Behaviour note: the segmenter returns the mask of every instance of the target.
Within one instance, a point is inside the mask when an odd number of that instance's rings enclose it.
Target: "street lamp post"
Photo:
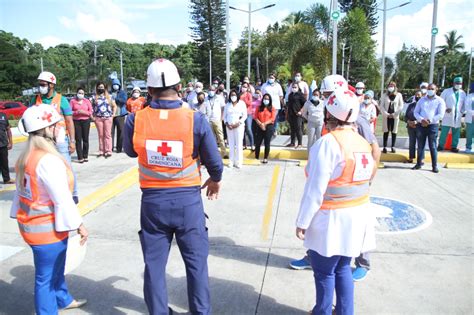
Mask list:
[[[123,57],[122,50],[118,48],[115,48],[116,52],[119,53],[120,57],[120,64],[121,80],[121,85],[122,89],[124,87],[123,82]]]
[[[433,83],[434,68],[435,56],[436,36],[438,32],[438,30],[436,26],[437,24],[437,18],[438,0],[433,0],[433,17],[432,21],[431,38],[431,48],[430,57],[429,78],[429,83]]]
[[[248,62],[247,75],[250,80],[251,64],[251,14],[258,11],[269,8],[275,6],[275,4],[268,5],[264,7],[258,9],[252,10],[251,7],[251,3],[249,3],[249,8],[248,10],[244,10],[236,8],[232,6],[228,6],[228,8],[246,13],[248,13],[248,19],[249,23],[248,28]]]
[[[226,90],[230,92],[230,60],[229,33],[229,0],[226,0]]]

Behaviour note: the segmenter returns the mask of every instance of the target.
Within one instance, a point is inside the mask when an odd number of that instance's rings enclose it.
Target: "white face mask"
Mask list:
[[[242,93],[247,92],[247,88],[243,87],[242,89],[241,87],[241,91],[244,92]]]
[[[43,95],[47,94],[49,90],[48,86],[40,86],[39,88],[39,92]]]
[[[115,84],[111,87],[115,90],[118,90],[119,89],[119,85]]]
[[[391,86],[390,88],[389,86],[387,90],[389,90],[387,91],[391,93],[394,92],[395,88]]]
[[[208,94],[209,97],[211,98],[215,96],[215,91],[209,91]]]
[[[427,94],[430,98],[431,97],[435,96],[435,91],[433,90],[427,90]]]
[[[271,78],[269,78],[268,81],[269,84],[273,84],[275,81],[275,79]]]
[[[362,102],[367,105],[368,103],[369,105],[370,100],[368,99],[366,99]]]
[[[356,93],[359,95],[362,95],[363,91],[363,89],[356,89]]]
[[[77,97],[80,101],[81,100],[84,98],[84,94],[79,94],[78,92]]]
[[[264,105],[268,105],[270,102],[268,99],[264,99],[263,102]]]
[[[311,100],[312,98],[312,101],[319,101],[320,100],[318,96],[312,96]]]
[[[200,93],[202,90],[202,88],[196,88],[195,91],[196,93]]]
[[[426,88],[422,88],[424,89],[421,89],[421,92],[424,96],[427,92],[427,89]]]
[[[231,100],[234,104],[237,100],[237,96],[233,95],[232,97],[231,95]]]
[[[296,82],[300,82],[301,80],[301,76],[295,76],[295,78],[294,78]]]
[[[134,98],[138,98],[140,95],[140,93],[136,92],[132,94],[133,99]]]
[[[298,92],[298,88],[292,88],[292,92],[294,93]]]
[[[457,91],[458,90],[462,88],[462,85],[460,84],[455,84],[454,87]]]

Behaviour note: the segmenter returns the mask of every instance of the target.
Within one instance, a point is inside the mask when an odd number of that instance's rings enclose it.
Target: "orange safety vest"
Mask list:
[[[130,113],[134,113],[142,109],[146,101],[144,97],[140,97],[136,99],[130,98],[128,99],[126,105],[127,109]]]
[[[194,135],[193,131],[194,119],[194,111],[184,107],[168,110],[148,107],[135,113],[135,117],[133,143],[135,152],[138,154],[139,174],[140,188],[171,188],[197,186],[201,186],[201,177],[199,160],[192,157],[194,144]]]
[[[56,110],[59,114],[61,118],[59,122],[57,124],[65,129],[66,134],[68,134],[68,131],[66,127],[65,119],[62,113],[60,105],[61,105],[61,99],[62,95],[61,94],[56,92],[56,94],[53,98],[50,105],[52,105]],[[42,104],[42,100],[41,95],[37,94],[36,101],[34,105],[37,105]]]
[[[45,202],[39,202],[38,178],[36,172],[37,165],[46,152],[37,150],[33,150],[30,154],[26,163],[25,170],[25,177],[21,187],[17,187],[19,198],[19,203],[20,207],[17,211],[17,220],[20,232],[25,242],[31,245],[43,245],[58,242],[68,237],[68,232],[57,232],[55,229],[55,222],[54,205],[52,199]],[[74,180],[73,174],[68,164],[65,163],[68,175],[69,188],[72,193]]]
[[[374,163],[372,156],[372,149],[368,142],[355,131],[351,129],[337,129],[330,132],[339,144],[345,160],[345,166],[342,172],[341,176],[329,182],[326,192],[325,192],[321,209],[328,210],[358,206],[369,202],[369,182],[372,174]]]

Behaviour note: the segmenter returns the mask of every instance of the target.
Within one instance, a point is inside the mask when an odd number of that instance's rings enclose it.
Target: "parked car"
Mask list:
[[[10,119],[13,115],[14,119],[19,119],[27,108],[22,102],[14,101],[4,101],[0,102],[0,112],[2,112],[6,114],[6,116]]]

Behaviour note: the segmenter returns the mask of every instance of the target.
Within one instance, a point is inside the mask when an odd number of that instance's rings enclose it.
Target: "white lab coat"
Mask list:
[[[45,154],[40,160],[37,165],[36,172],[38,179],[39,200],[44,203],[52,200],[54,205],[55,223],[55,231],[60,232],[75,230],[82,224],[82,218],[75,203],[72,198],[72,194],[69,188],[66,166],[60,158],[51,154]],[[11,218],[16,218],[19,205],[18,187],[14,194],[10,215]]]
[[[465,123],[473,123],[474,97],[474,93],[469,93],[471,94],[467,95],[463,103],[462,110],[463,113],[465,113]]]
[[[308,165],[308,176],[303,195],[298,216],[296,222],[297,227],[306,229],[304,244],[306,248],[313,250],[326,257],[337,255],[356,257],[362,252],[367,252],[375,248],[375,217],[370,202],[364,205],[334,210],[320,210],[324,194],[327,188],[329,181],[337,178],[341,175],[345,165],[345,159],[337,141],[331,134],[322,137],[312,146],[309,154],[310,158]]]
[[[459,98],[456,104],[456,98],[454,88],[448,88],[442,92],[440,97],[445,101],[446,105],[446,109],[451,109],[453,110],[449,113],[446,112],[443,118],[441,125],[456,128],[461,128],[461,118],[462,114],[461,109],[463,104],[466,97],[466,93],[462,90],[459,90]]]

